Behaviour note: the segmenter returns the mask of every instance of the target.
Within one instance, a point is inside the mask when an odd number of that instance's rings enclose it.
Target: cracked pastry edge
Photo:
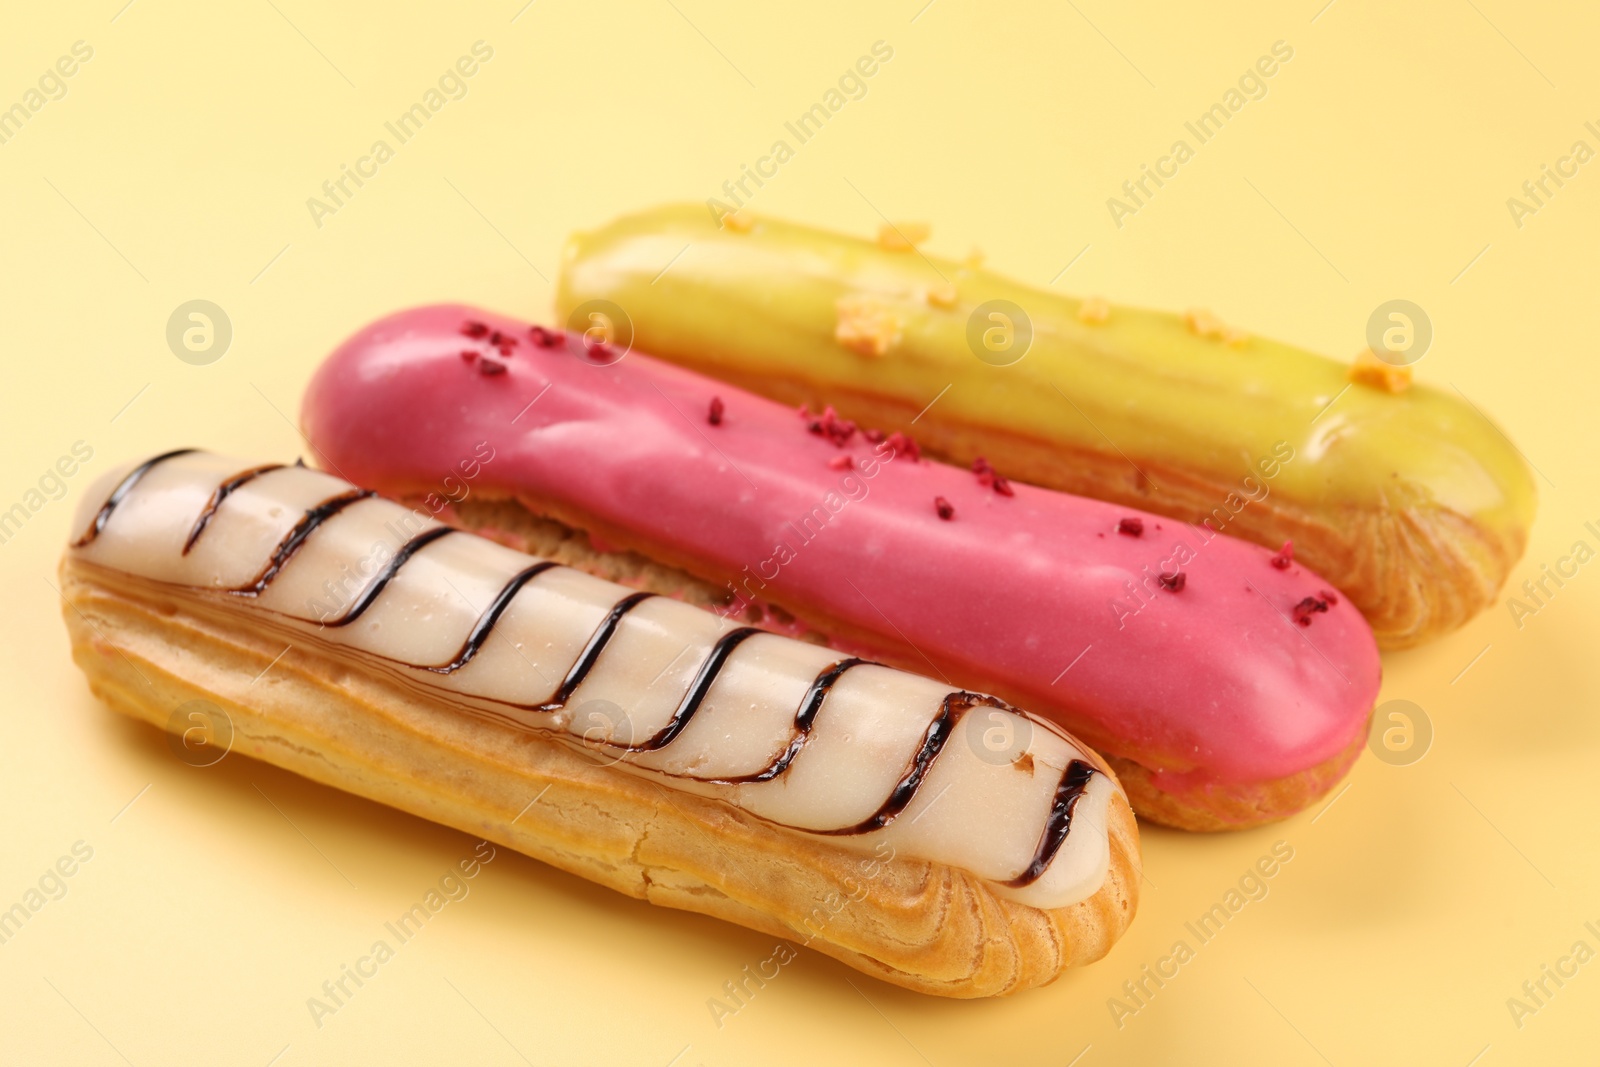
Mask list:
[[[105,570],[67,558],[59,567],[65,616],[76,660],[97,696],[120,713],[167,728],[170,711],[191,699],[206,699],[224,710],[234,724],[234,750],[318,781],[493,841],[635,898],[711,916],[808,945],[867,974],[918,992],[954,997],[999,996],[1053,981],[1066,968],[1099,959],[1124,932],[1136,909],[1140,867],[1136,825],[1126,800],[1114,795],[1108,812],[1109,871],[1094,896],[1064,908],[1044,910],[999,898],[975,875],[944,865],[902,858],[883,863],[870,881],[862,873],[863,853],[773,826],[717,800],[671,791],[645,778],[599,768],[575,750],[475,717],[309,648],[293,647],[257,685],[252,683],[281,651],[272,638],[157,589],[129,593]]]

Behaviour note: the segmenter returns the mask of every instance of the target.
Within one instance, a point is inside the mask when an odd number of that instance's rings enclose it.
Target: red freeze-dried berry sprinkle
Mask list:
[[[832,457],[827,464],[831,469],[838,470],[846,470],[854,467],[854,458],[850,455],[846,453]]]
[[[1319,590],[1319,594],[1327,603],[1330,606],[1337,606],[1338,600],[1335,594],[1326,590]]]
[[[506,369],[505,364],[488,357],[483,357],[478,364],[480,373],[486,376],[491,376],[503,374]]]
[[[941,520],[949,521],[954,518],[955,510],[948,500],[941,496],[936,496],[934,499],[935,510]]]
[[[877,429],[863,428],[861,431],[865,440],[874,445],[879,444],[886,440],[886,436],[883,431]]]
[[[1294,606],[1292,614],[1294,621],[1302,626],[1309,626],[1315,613],[1328,611],[1329,605],[1327,601],[1315,597],[1307,596]]]
[[[1293,560],[1293,546],[1292,541],[1285,541],[1279,552],[1270,558],[1271,565],[1275,568],[1285,570],[1289,568]]]
[[[484,323],[472,320],[468,320],[463,325],[460,332],[465,336],[476,339],[482,338],[488,335],[489,331],[489,327]]]
[[[509,354],[509,349],[519,343],[515,337],[501,333],[500,331],[496,330],[489,335],[489,343]]]
[[[552,330],[536,325],[531,327],[530,334],[535,344],[542,348],[551,348],[560,345],[564,337],[563,332],[556,330]]]
[[[897,456],[904,455],[913,462],[920,460],[920,448],[914,440],[904,433],[897,431],[890,434],[887,440]]]
[[[707,420],[710,425],[717,426],[722,424],[724,412],[724,404],[720,397],[713,396],[710,401]]]
[[[462,350],[459,354],[462,360],[469,363],[478,358],[479,353],[475,350]]]
[[[843,447],[857,431],[857,425],[852,421],[840,418],[832,406],[827,406],[819,415],[813,415],[803,404],[797,412],[805,421],[808,432],[827,438],[838,447]]]
[[[1171,574],[1158,574],[1158,580],[1161,586],[1171,592],[1180,592],[1186,585],[1187,576],[1184,572],[1180,571]]]
[[[825,412],[825,416],[832,416],[825,424],[825,429],[829,438],[836,446],[843,447],[858,429],[854,421],[839,419],[830,406]]]
[[[1117,533],[1133,537],[1141,537],[1144,529],[1142,519],[1137,517],[1120,518],[1117,525]]]
[[[986,459],[980,455],[974,459],[971,468],[981,485],[992,487],[998,494],[1006,496],[1015,496],[1008,480],[998,474]]]

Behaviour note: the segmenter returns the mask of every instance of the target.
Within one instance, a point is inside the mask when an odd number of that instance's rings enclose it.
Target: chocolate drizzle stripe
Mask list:
[[[540,561],[517,573],[503,586],[481,617],[477,620],[456,656],[446,664],[434,666],[424,666],[419,668],[433,673],[448,674],[460,669],[470,662],[485,643],[503,614],[521,588],[534,578],[559,565],[550,561]]]
[[[677,738],[693,719],[713,683],[734,649],[747,639],[764,631],[751,627],[741,627],[722,635],[714,644],[695,676],[667,726],[638,746],[626,746],[632,750],[655,751],[670,745]]]
[[[202,510],[185,541],[181,554],[186,556],[206,528],[220,504],[235,490],[262,474],[283,468],[282,464],[273,463],[257,466],[238,473],[218,486]]]
[[[1033,859],[1023,873],[1003,884],[1015,888],[1025,887],[1038,880],[1049,866],[1065,842],[1070,831],[1073,812],[1097,770],[1084,761],[1075,759],[1070,762],[1058,785],[1052,807]]]
[[[117,507],[143,476],[160,463],[175,457],[196,452],[196,449],[187,448],[170,451],[153,457],[130,471],[113,490],[96,514],[89,527],[71,546],[77,548],[85,547],[96,539]]]
[[[794,733],[784,751],[772,764],[760,771],[752,774],[721,779],[704,780],[717,784],[754,784],[773,780],[783,773],[803,749],[810,737],[812,727],[819,712],[836,681],[850,669],[869,662],[858,658],[849,658],[833,664],[818,675],[807,690],[794,719]]]
[[[549,700],[540,706],[538,710],[553,711],[563,708],[594,665],[604,648],[609,642],[622,618],[636,606],[656,595],[648,592],[636,592],[625,597],[614,605],[590,637],[571,668]]]
[[[441,526],[418,534],[405,543],[395,554],[380,572],[361,592],[343,616],[326,624],[332,627],[341,627],[356,621],[372,604],[395,575],[416,552],[427,545],[455,531],[453,527]]]
[[[307,511],[276,547],[267,565],[252,582],[244,586],[226,590],[234,595],[259,596],[304,543],[307,538],[329,518],[353,504],[376,495],[373,491],[353,489],[327,499]]]
[[[963,691],[955,691],[944,697],[939,711],[929,723],[917,753],[885,801],[873,815],[852,826],[826,831],[815,831],[827,835],[854,835],[881,829],[895,820],[913,800],[924,779],[967,710],[978,704],[994,707],[1005,707],[999,700]]]

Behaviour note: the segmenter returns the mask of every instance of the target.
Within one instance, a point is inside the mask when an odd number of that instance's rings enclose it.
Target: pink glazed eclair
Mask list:
[[[798,411],[645,355],[465,306],[445,305],[407,310],[370,324],[345,342],[317,371],[304,398],[302,423],[318,461],[348,480],[424,505],[435,514],[593,573],[1013,701],[1057,722],[1107,756],[1139,815],[1186,830],[1245,828],[1288,816],[1322,797],[1343,777],[1363,746],[1382,671],[1371,629],[1325,580],[1279,553],[1171,519],[1005,480],[980,461],[968,470],[920,458],[914,440],[858,427],[828,412]],[[1002,760],[1019,747],[975,717],[971,742]],[[337,611],[345,587],[329,583],[327,612]]]

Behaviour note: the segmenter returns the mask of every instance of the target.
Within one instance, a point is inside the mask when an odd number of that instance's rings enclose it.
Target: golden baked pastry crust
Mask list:
[[[1368,741],[1364,730],[1341,752],[1322,763],[1282,779],[1224,787],[1209,785],[1183,791],[1157,787],[1149,770],[1134,761],[1109,755],[1104,757],[1117,772],[1134,810],[1143,818],[1190,831],[1225,831],[1277,821],[1299,812],[1327,794],[1344,778]]]
[[[716,917],[810,946],[869,974],[912,990],[954,997],[997,996],[1048,983],[1068,967],[1100,958],[1126,929],[1137,905],[1140,862],[1134,816],[1119,793],[1109,807],[1110,865],[1105,882],[1093,897],[1065,908],[1042,910],[1000,898],[980,878],[953,867],[905,858],[873,863],[873,856],[769,824],[722,802],[666,788],[646,777],[600,766],[578,749],[463,712],[462,708],[306,647],[294,646],[258,681],[282,648],[274,635],[153,584],[67,557],[60,567],[65,616],[76,660],[96,694],[115,710],[166,729],[172,710],[193,699],[209,700],[231,718],[236,752],[498,843],[639,899]]]

